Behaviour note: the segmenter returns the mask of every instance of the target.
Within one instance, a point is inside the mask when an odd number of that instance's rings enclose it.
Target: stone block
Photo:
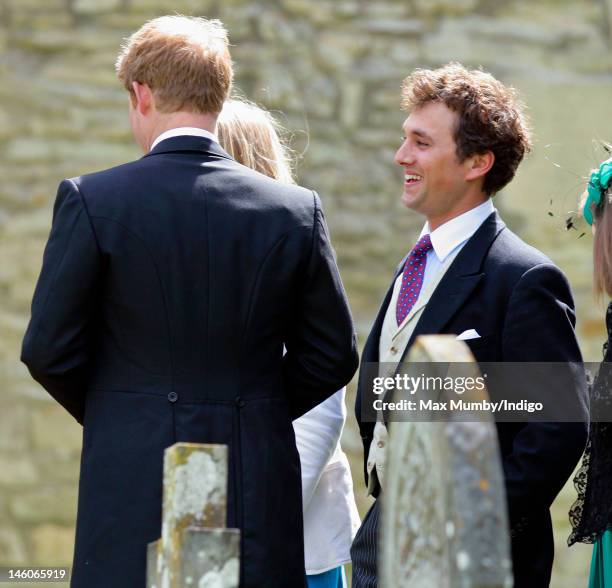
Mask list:
[[[360,29],[369,33],[375,34],[392,35],[401,35],[403,39],[412,36],[420,36],[426,30],[426,26],[424,22],[418,19],[402,19],[380,18],[378,19],[368,19],[355,23],[356,28]]]
[[[30,309],[30,305],[34,288],[34,282],[24,276],[19,276],[15,281],[11,283],[7,293],[8,294],[7,298],[14,303],[14,308],[25,313],[25,317]],[[17,358],[19,355],[19,348],[20,342],[17,340],[17,346],[12,346],[13,358]]]
[[[43,404],[50,405],[56,402],[40,385],[32,380],[25,366],[21,364],[15,365],[15,374],[13,374],[14,381],[11,384],[9,391],[13,397],[35,401]]]
[[[130,0],[127,9],[131,12],[138,12],[144,14],[148,18],[171,13],[179,13],[197,16],[207,16],[216,9],[217,3],[212,0],[175,0],[170,7],[166,0]],[[235,4],[237,0],[224,0],[224,3]],[[144,24],[144,19],[140,24]]]
[[[184,586],[197,582],[198,586],[233,588],[238,588],[239,584],[240,568],[239,556],[240,552],[240,531],[236,529],[186,529],[183,533],[183,544],[179,576]]]
[[[257,22],[257,29],[262,39],[266,42],[291,45],[295,38],[295,27],[293,23],[288,21],[280,15],[276,14],[271,11],[267,11],[259,15]],[[247,32],[243,30],[243,36]],[[232,31],[231,27],[229,30]]]
[[[39,477],[32,455],[0,454],[0,487],[8,488],[15,487],[21,487],[31,485],[38,481]]]
[[[315,11],[311,0],[282,0],[282,6],[294,17],[299,17],[304,18],[317,25],[328,25],[335,22],[335,15],[338,15],[334,6],[335,2],[328,0],[318,0]]]
[[[73,524],[76,516],[77,496],[77,490],[75,486],[61,486],[49,485],[36,490],[24,492],[11,498],[9,502],[9,508],[12,515],[17,522],[30,524],[45,523]]]
[[[269,108],[278,108],[282,106],[297,108],[301,107],[303,104],[300,99],[300,95],[296,81],[287,68],[270,65],[267,71],[261,73],[260,83],[261,93],[265,96],[264,101]]]
[[[128,6],[127,12],[114,12],[99,14],[95,16],[95,22],[102,28],[109,30],[116,30],[117,34],[117,54],[118,52],[120,43],[124,37],[128,37],[130,33],[140,28],[148,19],[152,17],[151,13],[147,11],[139,11]]]
[[[23,336],[27,327],[28,318],[22,314],[18,313],[0,311],[0,330],[3,334],[4,341],[2,341],[2,345],[6,343],[6,339],[14,339],[16,338],[21,339]]]
[[[15,454],[24,452],[28,445],[27,426],[27,407],[22,403],[15,403],[7,410],[0,411],[0,451],[7,452],[15,452]],[[0,380],[4,388],[6,384],[1,377]]]
[[[37,30],[70,29],[73,23],[70,15],[66,13],[56,12],[50,12],[40,11],[42,12],[24,14],[14,17],[14,25],[20,25],[30,30]]]
[[[76,14],[82,15],[97,14],[111,11],[120,7],[122,0],[73,0],[71,3],[71,10]]]
[[[11,216],[11,222],[6,224],[3,228],[3,237],[14,242],[9,245],[17,245],[20,240],[27,241],[33,238],[47,239],[51,224],[51,210],[41,210],[33,213],[25,214],[19,214]],[[11,251],[14,255],[15,250]]]
[[[74,546],[74,528],[66,526],[48,524],[44,524],[36,527],[31,531],[29,537],[34,558],[33,562],[37,565],[60,566],[70,566],[72,562]]]
[[[46,406],[42,406],[31,415],[31,432],[33,447],[39,451],[49,451],[64,455],[79,456],[82,442],[82,428],[66,410],[56,403]]]
[[[12,526],[4,524],[0,528],[0,565],[22,565],[30,562],[28,560],[26,547],[18,529]]]
[[[6,521],[8,518],[8,496],[10,492],[8,490],[0,492],[0,521]]]
[[[402,19],[412,15],[414,12],[411,2],[407,2],[404,0],[397,0],[393,2],[387,2],[383,1],[371,2],[363,6],[362,13],[366,19]]]
[[[100,35],[92,34],[95,32],[82,29],[72,29],[68,35],[65,30],[59,29],[41,29],[43,30],[22,31],[16,32],[13,36],[13,46],[17,48],[42,54],[58,54],[64,52],[68,54],[73,51],[88,53],[101,50],[101,39]]]
[[[434,32],[425,36],[423,40],[423,54],[427,57],[427,61],[424,65],[442,64],[454,60],[458,61],[469,67],[480,66],[490,69],[498,63],[507,63],[508,47],[504,43],[495,46],[488,42],[482,42],[478,39],[470,36],[457,24],[446,21]],[[532,61],[537,64],[539,55]],[[521,63],[517,60],[512,63]]]
[[[361,81],[355,80],[345,80],[340,85],[341,90],[340,119],[346,128],[358,128],[362,119],[363,97],[364,85]]]
[[[412,70],[423,66],[422,59],[422,46],[420,38],[409,38],[394,41],[387,49],[387,55],[397,69],[398,73],[398,80],[402,79],[411,73]]]
[[[17,164],[31,164],[57,161],[70,159],[75,169],[98,169],[105,166],[110,166],[135,159],[137,155],[136,147],[94,141],[78,140],[71,141],[61,140],[45,140],[29,138],[22,138],[11,142],[7,147],[6,152],[7,159]]]
[[[77,486],[79,478],[80,459],[78,454],[63,455],[56,452],[45,452],[41,451],[36,454],[38,467],[41,478],[56,483],[66,483]]]
[[[586,42],[592,32],[592,28],[575,22],[570,26],[549,26],[553,24],[545,20],[525,21],[521,19],[509,17],[501,18],[490,18],[479,16],[473,16],[457,23],[468,34],[490,39],[495,42],[507,42],[519,44],[529,44],[541,46],[547,46],[554,50],[575,42],[580,43]]]
[[[162,541],[166,549],[177,542],[177,534],[188,526],[203,527],[224,527],[226,518],[227,462],[227,447],[219,445],[205,445],[189,443],[177,443],[164,451],[164,480]]]
[[[212,530],[205,535],[210,538],[211,533],[238,535],[238,542],[228,537],[237,548],[231,553],[226,550],[216,554],[222,558],[210,560],[204,557],[202,572],[218,570],[218,564],[223,565],[228,558],[238,558],[239,531],[235,531],[224,529],[227,509],[227,446],[189,443],[176,443],[164,451],[164,469],[162,517],[162,536],[157,548],[149,545],[149,557],[154,557],[157,551],[156,566],[150,562],[148,568],[151,573],[149,587],[156,577],[163,577],[162,584],[170,587],[186,585],[181,582],[181,560],[184,550],[189,548],[191,535],[188,530],[191,528],[205,532],[205,528]],[[205,585],[201,581],[197,581],[198,585]],[[192,545],[197,547],[198,541]]]
[[[366,35],[356,35],[351,31],[323,31],[318,35],[315,47],[316,51],[316,63],[318,67],[324,70],[337,70],[345,73],[353,67],[357,59],[366,56],[371,50],[371,39]]]
[[[72,59],[65,58],[60,61],[59,60],[48,64],[43,70],[45,78],[51,81],[69,82],[73,82],[85,84],[89,86],[96,86],[119,89],[120,85],[115,73],[112,63],[112,59],[107,58],[105,63],[98,67],[86,69],[82,67],[82,62]],[[47,123],[66,123],[66,120],[56,120],[51,121],[43,120],[40,122]],[[126,91],[125,96],[125,100],[126,114],[128,104]],[[70,120],[75,109],[71,108]],[[54,129],[54,134],[57,135],[57,129]],[[117,41],[117,49],[118,51],[119,38]]]
[[[45,0],[44,4],[41,4],[40,0],[3,0],[7,5],[8,10],[13,14],[25,13],[26,14],[36,14],[42,12],[60,13],[66,11],[66,0]]]
[[[465,15],[474,12],[479,0],[414,0],[413,5],[415,12],[420,16],[427,16],[431,17],[438,16],[450,16],[455,17]]]

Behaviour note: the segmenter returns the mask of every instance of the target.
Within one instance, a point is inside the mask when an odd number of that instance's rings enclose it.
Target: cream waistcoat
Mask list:
[[[395,280],[392,296],[383,321],[379,343],[379,376],[391,376],[395,373],[398,363],[431,296],[458,253],[460,248],[447,255],[436,273],[422,290],[414,306],[398,328],[396,320],[396,306],[402,281],[402,272]],[[376,481],[383,485],[386,451],[388,440],[388,431],[382,420],[383,415],[379,414],[368,456],[367,466],[369,478],[368,493],[372,493],[376,486]]]

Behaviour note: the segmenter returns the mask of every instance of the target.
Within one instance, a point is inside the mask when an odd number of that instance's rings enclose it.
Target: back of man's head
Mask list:
[[[463,161],[468,157],[490,151],[494,154],[495,160],[492,168],[486,175],[483,188],[488,195],[495,194],[512,180],[520,162],[531,147],[530,130],[523,106],[513,88],[505,85],[488,73],[480,70],[469,70],[459,63],[453,62],[434,70],[419,69],[404,80],[402,90],[402,108],[409,112],[431,102],[441,102],[458,115],[458,123],[454,137],[459,161]]]
[[[157,110],[163,113],[183,111],[216,115],[220,112],[231,88],[233,74],[231,58],[229,53],[227,32],[220,21],[176,15],[160,17],[149,21],[127,39],[116,61],[117,75],[127,90],[132,93],[132,82],[138,82],[147,85],[153,93]]]

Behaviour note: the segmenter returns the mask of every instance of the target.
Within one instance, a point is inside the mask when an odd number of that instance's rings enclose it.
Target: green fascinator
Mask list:
[[[583,211],[584,217],[589,226],[593,224],[592,205],[596,207],[600,205],[606,191],[610,185],[612,178],[612,157],[602,163],[598,169],[592,172],[587,186],[588,196],[585,203]]]

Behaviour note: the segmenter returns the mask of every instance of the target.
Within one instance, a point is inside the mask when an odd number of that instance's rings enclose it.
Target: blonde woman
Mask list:
[[[309,588],[343,588],[346,584],[343,564],[350,562],[350,546],[360,522],[354,498],[352,481],[347,458],[340,446],[340,439],[346,418],[345,388],[293,422],[302,470],[302,489],[304,524],[305,564]],[[270,113],[250,103],[238,100],[231,100],[226,102],[219,118],[217,130],[221,146],[240,163],[282,182],[295,183],[292,175],[290,157],[277,132],[280,128]]]
[[[578,498],[569,512],[573,530],[568,541],[569,546],[576,542],[594,543],[589,582],[589,588],[612,588],[612,424],[610,416],[612,410],[612,301],[607,307],[606,320],[608,338],[604,346],[604,357],[591,391],[591,420],[589,437],[581,468],[574,480],[578,493]],[[594,283],[597,296],[612,296],[612,157],[591,173],[584,199],[584,219],[592,226],[594,235],[593,248]]]

